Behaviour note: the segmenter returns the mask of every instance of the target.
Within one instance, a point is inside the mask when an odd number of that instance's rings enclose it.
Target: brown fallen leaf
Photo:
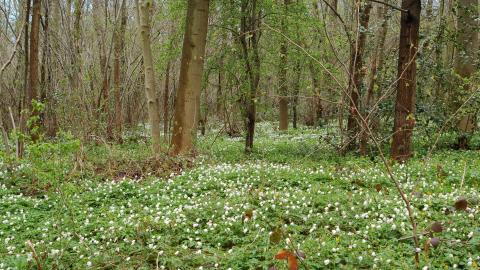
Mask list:
[[[275,259],[282,260],[287,260],[289,270],[298,270],[298,262],[295,254],[287,250],[281,250],[275,255]]]
[[[468,205],[468,204],[467,200],[463,197],[459,197],[456,201],[454,205],[455,209],[458,211],[462,210],[466,210]]]
[[[443,231],[443,227],[441,223],[439,222],[434,222],[431,226],[431,231],[437,233],[439,233]]]

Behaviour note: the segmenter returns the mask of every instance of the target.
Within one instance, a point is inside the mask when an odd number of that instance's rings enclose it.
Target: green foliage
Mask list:
[[[3,153],[0,157],[1,162],[0,169],[2,173],[0,176],[0,183],[10,187],[8,188],[16,189],[24,193],[33,195],[56,187],[61,181],[68,181],[74,175],[70,175],[75,165],[75,159],[80,147],[80,141],[76,139],[69,133],[60,133],[56,141],[39,141],[35,143],[26,144],[25,149],[25,157],[19,160],[12,156],[8,156]]]
[[[331,136],[328,125],[321,129],[302,128],[282,133],[275,131],[276,123],[261,123],[258,128],[256,149],[250,156],[243,155],[243,143],[241,139],[225,137],[214,132],[199,139],[200,155],[197,159],[195,168],[159,178],[126,179],[112,178],[107,181],[95,175],[71,174],[75,155],[82,149],[78,141],[64,133],[58,141],[29,146],[22,168],[6,167],[9,159],[2,153],[0,200],[0,243],[0,268],[35,269],[36,265],[25,242],[32,241],[43,269],[155,269],[157,265],[161,269],[266,269],[274,265],[279,269],[285,269],[286,262],[273,258],[283,249],[306,254],[305,260],[298,259],[300,269],[353,269],[357,268],[408,269],[412,267],[414,247],[412,241],[398,239],[412,234],[403,204],[379,161],[352,156],[339,157],[327,140]],[[478,151],[457,152],[440,149],[426,162],[420,153],[406,165],[394,165],[393,170],[412,202],[420,231],[428,230],[433,222],[440,222],[444,230],[433,235],[441,240],[437,248],[423,248],[430,236],[422,236],[421,267],[474,269],[479,262],[479,236],[477,214],[480,209],[479,174],[480,161]],[[131,134],[132,140],[123,146],[91,145],[85,147],[83,160],[93,164],[112,165],[114,161],[130,158],[131,162],[147,158],[148,148],[139,135]],[[18,193],[18,184],[32,178],[54,181],[56,186],[37,197]],[[458,197],[465,197],[468,203],[467,211],[455,211],[453,206]],[[454,135],[442,137],[442,144],[453,143]],[[416,140],[416,149],[425,149],[424,141]]]

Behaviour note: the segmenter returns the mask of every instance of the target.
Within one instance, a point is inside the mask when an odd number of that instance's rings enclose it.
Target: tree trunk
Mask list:
[[[33,105],[32,101],[39,101],[39,92],[38,88],[39,84],[39,77],[38,73],[39,69],[39,34],[40,22],[41,0],[33,0],[32,11],[31,29],[30,38],[30,44],[29,55],[30,59],[29,64],[29,85],[26,97],[28,111],[31,113],[30,117],[39,117],[39,112]],[[38,130],[35,129],[38,128],[39,122],[35,120],[30,124],[29,129],[32,141],[36,141],[38,138]]]
[[[256,117],[256,104],[257,92],[260,76],[259,40],[261,35],[260,28],[261,20],[260,11],[257,10],[258,6],[257,0],[242,0],[241,5],[241,15],[239,40],[242,50],[244,63],[249,80],[249,90],[243,98],[245,105],[245,111],[244,111],[246,131],[245,149],[245,153],[251,153],[253,146]]]
[[[165,73],[165,80],[163,96],[163,124],[164,142],[168,142],[169,121],[169,94],[170,74],[170,62],[167,62],[167,65]]]
[[[360,112],[360,106],[359,102],[360,100],[364,75],[363,67],[364,63],[363,59],[366,39],[366,29],[368,29],[370,15],[370,11],[372,6],[370,2],[366,2],[361,11],[359,26],[358,31],[359,31],[357,44],[351,45],[356,47],[352,51],[350,68],[352,77],[350,82],[349,115],[347,124],[347,128],[349,133],[349,141],[347,149],[353,149],[356,141],[356,137],[358,132],[360,131],[360,135],[364,132],[359,130],[360,126],[359,127],[360,120],[358,119]],[[366,149],[361,148],[360,153],[364,156]]]
[[[43,31],[44,35],[42,49],[42,61],[40,71],[40,84],[41,88],[40,92],[41,99],[43,104],[45,104],[45,110],[41,114],[40,121],[41,119],[41,124],[46,130],[46,135],[51,138],[56,136],[57,128],[55,106],[53,91],[52,80],[52,72],[50,34],[50,0],[46,0],[44,5],[45,9],[44,16]]]
[[[208,24],[209,0],[189,0],[188,5],[186,26],[183,44],[179,83],[179,87],[176,94],[175,99],[174,121],[172,143],[173,149],[171,153],[175,155],[190,152],[193,148],[193,139],[199,117],[197,113],[197,102],[200,98],[200,94],[204,60],[206,40]]]
[[[418,49],[420,20],[421,8],[421,0],[402,0],[402,9],[408,10],[408,12],[402,12],[401,19],[400,40],[399,49],[397,94],[395,105],[395,113],[393,135],[393,139],[391,149],[391,154],[392,158],[398,161],[406,161],[412,156],[412,136],[415,123],[415,119],[414,115],[415,111],[416,79],[416,56]]]
[[[472,84],[469,81],[470,77],[475,73],[475,62],[478,50],[478,31],[475,30],[477,23],[475,20],[478,16],[478,0],[459,0],[457,8],[457,47],[454,64],[455,72],[464,80],[464,84],[462,88],[465,94],[471,93]],[[463,115],[457,124],[458,130],[462,133],[469,133],[474,131],[476,127],[477,121],[475,113],[470,113]],[[456,108],[460,107],[462,101],[457,101]],[[468,140],[465,144],[466,149],[468,146]],[[463,137],[465,134],[461,134]]]
[[[160,128],[159,105],[159,101],[156,92],[156,87],[151,47],[150,32],[151,27],[150,22],[150,10],[153,4],[152,1],[146,0],[136,0],[138,19],[138,24],[142,47],[144,69],[145,85],[145,90],[147,102],[148,113],[151,131],[153,153],[158,155],[161,149],[160,144]]]
[[[29,25],[30,17],[31,1],[27,0],[25,3],[25,14],[24,37],[24,58],[23,91],[21,95],[19,104],[18,108],[19,112],[19,126],[20,132],[25,133],[27,132],[26,121],[28,116],[23,109],[27,106],[26,103],[27,103],[26,99],[29,86],[28,79],[29,81],[29,66],[30,68],[29,59]],[[24,141],[22,137],[17,140],[17,149],[16,153],[18,158],[22,158],[24,153]],[[13,120],[13,114],[12,117]]]
[[[127,21],[126,4],[126,0],[122,0],[120,11],[120,24],[115,26],[114,39],[114,81],[114,108],[115,112],[114,121],[114,139],[118,142],[122,142],[122,124],[123,120],[122,113],[122,103],[121,98],[122,88],[122,79],[123,77],[121,65],[125,63],[124,58],[124,51],[125,30]]]
[[[288,52],[288,41],[283,38],[280,46],[279,85],[279,93],[280,91],[279,100],[279,130],[282,131],[288,130],[288,94],[287,72],[288,58],[287,56]],[[281,20],[282,33],[287,31],[286,18],[288,15],[288,5],[290,4],[290,0],[284,0],[284,15]]]

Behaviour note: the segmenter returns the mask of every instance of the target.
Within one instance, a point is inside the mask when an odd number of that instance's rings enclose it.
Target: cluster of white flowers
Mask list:
[[[215,268],[227,269],[218,258],[240,257],[251,249],[265,257],[275,253],[280,247],[302,249],[307,255],[307,260],[334,267],[341,257],[349,257],[351,262],[369,268],[394,268],[386,258],[404,251],[406,244],[394,244],[399,236],[411,234],[411,228],[404,204],[381,165],[369,164],[366,169],[351,161],[342,165],[323,163],[308,167],[251,160],[243,163],[201,163],[194,169],[171,175],[168,179],[159,179],[141,182],[125,179],[121,181],[99,183],[86,181],[82,185],[83,191],[70,195],[67,204],[62,194],[36,198],[16,194],[3,186],[0,195],[0,206],[9,210],[0,212],[0,257],[31,260],[31,252],[24,244],[28,239],[52,259],[61,261],[66,254],[78,257],[78,268],[93,267],[104,258],[122,255],[122,264],[136,260],[136,251],[140,250],[158,260],[161,269],[169,269],[168,265],[162,265],[171,257],[185,262],[208,261],[204,266],[195,265],[197,269],[205,269],[215,264]],[[462,194],[479,198],[479,191],[465,183],[461,192],[453,184],[446,188],[442,180],[423,174],[404,165],[395,165],[393,171],[412,203],[420,228],[427,228],[433,221],[452,220],[445,228],[445,234],[458,245],[475,237],[480,205],[471,203],[465,212],[451,211],[452,202]],[[320,135],[304,134],[280,134],[271,131],[271,126],[259,127],[266,135],[260,144],[273,140],[293,141],[318,140]],[[465,254],[463,260],[453,253],[450,262],[473,265],[480,261],[476,254]],[[270,238],[275,230],[282,230],[282,236],[279,245],[271,244]],[[448,174],[452,181],[461,177],[457,170],[449,169]],[[0,269],[8,267],[0,264]]]

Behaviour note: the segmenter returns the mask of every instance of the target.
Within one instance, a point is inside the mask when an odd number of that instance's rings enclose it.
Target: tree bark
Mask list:
[[[176,155],[186,153],[193,149],[193,139],[199,117],[197,107],[197,102],[200,97],[201,84],[203,69],[206,40],[208,25],[209,0],[189,0],[188,5],[186,26],[183,44],[179,83],[180,83],[175,99],[174,121],[172,143],[172,154]]]
[[[280,46],[279,77],[279,93],[280,91],[279,100],[279,130],[282,131],[288,130],[288,94],[287,70],[288,60],[288,41],[283,38]],[[281,24],[282,32],[286,32],[287,30],[286,18],[288,15],[288,5],[290,4],[290,0],[284,0],[284,15],[281,20]]]
[[[443,59],[442,58],[444,53],[445,43],[445,30],[447,22],[445,14],[445,0],[440,0],[439,5],[439,24],[437,32],[435,39],[436,44],[435,51],[435,65],[438,73],[441,73],[436,76],[436,84],[434,94],[437,100],[438,98],[443,104],[444,96],[444,85],[445,77],[441,72],[444,67]]]
[[[122,0],[120,11],[120,24],[115,26],[114,39],[114,71],[113,69],[114,77],[114,108],[115,112],[114,121],[114,139],[118,142],[122,142],[122,124],[123,120],[122,113],[122,106],[121,95],[123,87],[122,84],[122,79],[123,77],[121,65],[125,63],[124,58],[124,51],[125,30],[127,21],[126,4],[126,0]]]
[[[257,0],[242,0],[241,5],[241,15],[239,40],[242,50],[244,63],[249,81],[249,88],[247,93],[243,97],[245,104],[244,116],[245,116],[246,135],[245,146],[245,153],[250,153],[253,149],[253,145],[255,129],[256,115],[256,106],[257,92],[260,76],[259,42],[261,34],[260,30],[261,18]]]
[[[39,73],[38,75],[39,67],[39,36],[40,22],[41,0],[33,0],[32,11],[29,55],[30,59],[29,64],[29,85],[26,97],[27,97],[27,107],[30,113],[30,117],[39,117],[39,112],[33,105],[34,100],[40,102],[39,97]],[[40,123],[37,121],[33,121],[29,129],[32,141],[36,141],[38,138],[38,131],[36,129]]]
[[[412,136],[415,123],[415,119],[414,115],[415,111],[416,81],[416,57],[418,49],[420,21],[421,7],[421,0],[402,0],[402,9],[408,10],[408,12],[402,12],[401,18],[400,41],[399,49],[397,94],[395,105],[395,111],[393,135],[391,150],[391,154],[392,158],[398,161],[407,161],[412,155]]]
[[[45,106],[45,110],[41,114],[40,121],[41,119],[41,124],[46,130],[46,135],[51,138],[56,136],[57,128],[55,105],[52,83],[52,67],[51,58],[50,29],[50,0],[44,0],[44,15],[43,32],[42,61],[40,71],[40,94],[42,102]]]
[[[167,65],[165,73],[165,80],[163,96],[163,124],[164,142],[168,142],[169,121],[169,94],[170,74],[170,62],[168,62]]]
[[[147,100],[147,105],[152,141],[152,149],[154,154],[159,154],[161,149],[160,144],[160,128],[159,105],[159,101],[156,92],[156,86],[153,63],[153,60],[151,48],[150,31],[151,27],[150,22],[150,12],[153,2],[148,0],[136,0],[138,19],[138,24],[142,47],[144,69],[145,85],[145,92]]]

